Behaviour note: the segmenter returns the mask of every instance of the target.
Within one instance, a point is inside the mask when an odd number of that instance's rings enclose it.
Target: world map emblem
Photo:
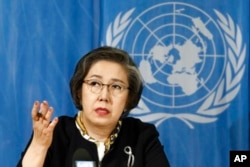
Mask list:
[[[147,122],[154,122],[157,126],[168,119],[172,118],[176,118],[185,123],[191,128],[194,128],[193,123],[210,123],[216,121],[219,115],[227,109],[238,93],[241,85],[240,82],[245,70],[246,45],[243,43],[241,31],[239,27],[229,15],[224,15],[215,9],[214,12],[216,18],[212,17],[202,9],[187,3],[171,2],[167,2],[154,5],[146,9],[136,16],[132,16],[136,8],[124,12],[120,12],[107,28],[105,45],[119,47],[129,52],[129,53],[136,62],[144,80],[144,89],[142,97],[137,108],[132,111],[133,115]]]

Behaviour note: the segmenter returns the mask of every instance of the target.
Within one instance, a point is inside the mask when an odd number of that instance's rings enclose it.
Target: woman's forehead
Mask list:
[[[127,81],[128,75],[126,69],[120,64],[116,62],[104,60],[100,60],[91,65],[91,66],[87,75],[85,76],[89,78],[91,77],[92,78],[107,79],[117,81],[121,81],[126,83]]]

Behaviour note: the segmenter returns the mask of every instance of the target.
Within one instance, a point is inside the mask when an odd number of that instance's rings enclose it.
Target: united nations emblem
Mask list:
[[[224,15],[217,10],[214,10],[216,20],[204,11],[190,4],[175,2],[170,2],[166,3],[161,3],[146,9],[138,15],[133,18],[132,16],[136,8],[117,15],[114,21],[109,24],[106,33],[106,40],[103,44],[122,48],[129,52],[138,65],[145,83],[144,92],[137,108],[132,111],[133,116],[138,117],[144,121],[153,122],[157,126],[166,120],[172,118],[176,118],[185,123],[191,128],[194,128],[193,123],[210,123],[216,121],[219,114],[226,110],[239,92],[241,86],[240,82],[245,71],[245,66],[246,44],[242,44],[242,36],[240,28],[232,19],[229,15]]]

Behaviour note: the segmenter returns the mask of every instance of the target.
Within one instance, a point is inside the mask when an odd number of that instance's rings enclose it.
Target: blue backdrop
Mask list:
[[[165,0],[146,1],[142,0],[125,0],[121,1],[111,0],[54,0],[50,1],[34,0],[0,0],[0,103],[1,107],[0,118],[0,158],[1,166],[15,166],[30,136],[32,129],[30,113],[32,105],[35,100],[48,100],[55,110],[54,115],[73,115],[77,112],[72,103],[69,90],[69,81],[76,63],[83,54],[100,45],[110,45],[127,50],[136,62],[142,73],[145,85],[141,100],[137,108],[132,111],[131,115],[156,125],[160,133],[160,138],[171,165],[175,167],[212,167],[229,166],[229,150],[249,150],[250,139],[249,124],[250,117],[249,106],[249,77],[249,1],[227,0],[212,0],[208,1],[188,0],[171,1]]]

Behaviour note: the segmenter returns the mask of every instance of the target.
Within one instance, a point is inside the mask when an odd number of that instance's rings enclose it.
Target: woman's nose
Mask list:
[[[99,99],[102,101],[108,101],[110,96],[111,91],[110,93],[109,88],[109,86],[108,85],[104,85],[99,95]]]

